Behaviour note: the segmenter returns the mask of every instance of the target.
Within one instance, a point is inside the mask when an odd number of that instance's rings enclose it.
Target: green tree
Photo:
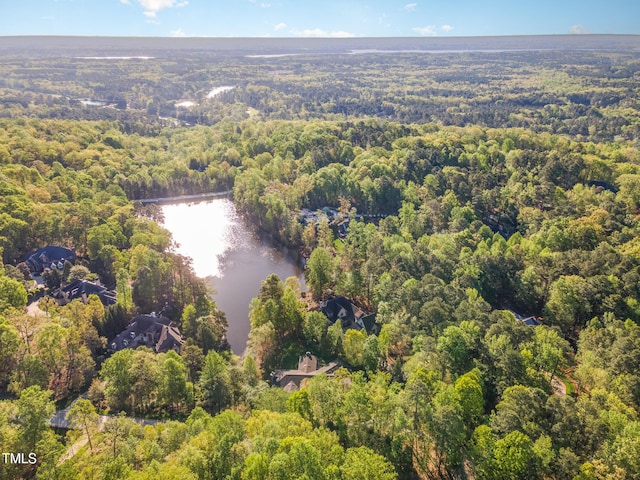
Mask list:
[[[364,349],[366,342],[368,336],[360,330],[350,329],[344,334],[343,343],[343,347],[345,358],[349,364],[357,368],[364,367],[363,357]]]
[[[82,280],[86,279],[90,274],[90,270],[86,267],[82,265],[74,265],[70,270],[68,278],[68,282],[72,282],[79,279]]]
[[[368,372],[373,372],[377,371],[381,358],[381,354],[378,339],[376,335],[369,335],[366,339],[363,349],[362,355],[362,359],[364,367]]]
[[[128,408],[132,389],[135,381],[135,377],[132,371],[134,351],[130,349],[124,349],[115,353],[108,359],[104,363],[100,372],[101,378],[106,381],[105,395],[108,403],[114,411],[118,411],[124,408]]]
[[[49,290],[55,289],[60,287],[62,278],[60,271],[54,268],[55,269],[45,269],[42,274],[42,278],[45,285]]]
[[[543,326],[539,326],[535,331],[531,348],[534,360],[543,369],[550,374],[550,382],[552,382],[556,372],[560,368],[566,363],[570,349],[569,343],[561,337],[555,330]]]
[[[6,276],[2,272],[0,275],[0,314],[10,308],[21,310],[26,306],[27,300],[27,294],[24,286],[22,282]]]
[[[364,446],[346,449],[345,460],[341,467],[342,478],[346,480],[392,480],[397,479],[397,475],[393,467],[383,456],[378,454]]]
[[[178,410],[185,407],[189,407],[193,398],[193,385],[187,381],[187,370],[181,357],[175,351],[169,351],[166,355],[160,370],[160,388],[159,390],[161,401],[171,409]]]
[[[343,351],[343,345],[344,335],[341,323],[340,321],[337,321],[327,329],[326,342],[326,346],[325,350],[328,356],[332,357],[336,357],[341,355]]]
[[[55,411],[55,407],[51,399],[51,392],[34,385],[27,388],[20,393],[20,396],[16,402],[17,412],[17,421],[20,426],[20,435],[22,442],[22,446],[26,452],[34,452],[37,444],[45,435],[49,427],[48,423]]]
[[[307,282],[315,300],[321,299],[326,289],[330,286],[333,279],[333,260],[328,250],[322,247],[317,247],[311,254],[306,266]]]
[[[216,352],[212,350],[207,354],[204,366],[202,370],[199,382],[200,392],[200,396],[198,404],[210,413],[215,414],[221,411],[229,405],[231,401],[231,382],[229,376],[228,367],[224,359]]]
[[[533,443],[527,435],[519,431],[513,431],[503,438],[496,441],[494,448],[495,467],[496,469],[494,475],[490,478],[511,480],[528,479],[538,478],[535,466],[535,454],[533,448]]]
[[[71,407],[68,412],[66,417],[69,421],[72,427],[83,429],[87,437],[90,448],[93,451],[92,435],[98,427],[100,421],[100,417],[90,400],[84,399],[78,399]]]
[[[306,313],[303,324],[303,333],[308,345],[319,347],[327,328],[327,317],[319,311],[311,311]]]
[[[17,361],[17,355],[20,344],[19,332],[4,318],[0,316],[0,387],[4,386],[8,381]]]
[[[474,429],[484,410],[484,400],[480,373],[476,368],[458,378],[454,385],[455,391],[459,397],[460,405],[462,409],[462,414],[465,424],[470,432]]]
[[[104,437],[106,442],[112,449],[112,458],[116,459],[120,453],[122,448],[126,444],[126,440],[135,424],[133,420],[126,418],[122,412],[121,413],[108,419],[104,427]],[[122,472],[120,466],[117,471]],[[111,477],[114,478],[123,478],[121,477]]]

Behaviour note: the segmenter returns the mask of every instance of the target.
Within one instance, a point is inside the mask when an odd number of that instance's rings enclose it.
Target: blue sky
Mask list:
[[[537,0],[403,0],[179,0],[0,0],[0,35],[80,35],[123,36],[293,37],[446,36],[520,35],[586,33],[609,34],[640,34],[640,0]]]

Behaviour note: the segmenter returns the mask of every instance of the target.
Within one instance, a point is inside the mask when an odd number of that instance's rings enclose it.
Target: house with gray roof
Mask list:
[[[150,314],[143,314],[135,316],[130,322],[127,328],[115,337],[108,346],[108,350],[112,353],[127,348],[136,348],[140,346],[144,346],[152,349],[157,353],[162,353],[172,350],[180,352],[184,341],[177,325],[166,317],[162,316],[158,316],[153,312]]]
[[[48,245],[26,256],[25,261],[32,274],[40,275],[45,269],[62,269],[66,260],[72,263],[76,261],[76,255],[74,251],[65,247]]]
[[[331,362],[327,365],[321,366],[317,357],[308,352],[299,357],[298,368],[291,370],[277,370],[272,375],[273,382],[288,392],[299,391],[304,380],[312,378],[317,375],[322,374],[326,374],[330,376],[340,367],[340,363],[336,361]]]
[[[55,290],[51,295],[61,306],[65,305],[76,299],[80,299],[83,303],[87,303],[89,295],[97,295],[100,299],[104,306],[108,306],[113,305],[117,302],[116,297],[116,292],[105,287],[98,282],[92,282],[85,280],[78,279]]]
[[[516,320],[520,321],[526,325],[531,326],[538,326],[542,324],[541,319],[537,318],[533,316],[524,316],[514,311],[508,310],[511,313],[515,316]]]
[[[338,319],[341,323],[344,331],[351,329],[364,330],[369,334],[377,334],[379,331],[379,325],[375,322],[376,314],[367,314],[345,297],[341,296],[329,298],[320,303],[320,310],[327,318],[330,324],[334,324]]]

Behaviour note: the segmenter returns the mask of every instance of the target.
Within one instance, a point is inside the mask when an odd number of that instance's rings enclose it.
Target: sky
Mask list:
[[[17,35],[72,35],[194,37],[360,37],[537,35],[548,34],[640,34],[640,0],[406,0],[108,0],[0,0],[0,36]]]

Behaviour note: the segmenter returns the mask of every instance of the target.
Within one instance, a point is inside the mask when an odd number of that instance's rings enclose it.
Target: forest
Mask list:
[[[640,62],[632,51],[546,51],[415,53],[260,58],[203,53],[149,60],[91,60],[58,56],[3,56],[0,65],[0,245],[0,452],[36,453],[37,463],[0,463],[0,479],[442,479],[632,479],[640,477],[640,99]],[[266,277],[250,306],[251,331],[244,356],[234,356],[225,340],[227,319],[211,299],[206,281],[194,274],[190,259],[178,254],[157,205],[140,203],[139,199],[228,191],[241,214],[276,243],[297,250],[305,259],[306,292],[295,278]],[[185,341],[180,353],[126,348],[112,354],[107,347],[135,314],[160,312],[179,324]],[[333,374],[313,376],[294,393],[274,385],[270,372],[291,367],[304,352],[341,365]],[[343,328],[317,311],[321,301],[335,295],[347,297],[363,310],[376,313],[377,332]],[[105,306],[96,295],[61,306],[46,295],[61,285],[81,278],[96,279],[117,292],[117,304]],[[74,248],[78,260],[43,275],[44,285],[36,287],[24,259],[45,244]],[[337,220],[301,223],[300,210],[337,210]],[[70,429],[54,428],[49,421],[64,408]],[[348,232],[338,236],[336,224],[348,220]],[[207,98],[207,92],[222,86],[235,87]],[[38,300],[40,315],[29,309]]]

